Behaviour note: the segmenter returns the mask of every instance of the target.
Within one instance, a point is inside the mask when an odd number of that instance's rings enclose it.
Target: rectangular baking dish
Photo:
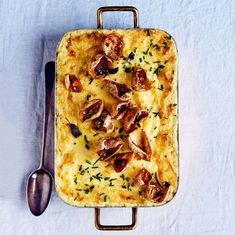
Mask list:
[[[95,226],[101,230],[129,230],[135,227],[137,219],[137,207],[161,206],[170,201],[174,196],[178,187],[178,110],[177,51],[175,42],[170,34],[156,29],[139,29],[138,10],[133,7],[103,7],[97,10],[97,30],[75,30],[65,34],[58,45],[56,61],[56,147],[55,170],[55,183],[58,194],[69,205],[80,207],[95,207]],[[141,128],[147,132],[152,147],[151,160],[146,161],[133,158],[129,167],[121,172],[115,172],[110,164],[105,161],[101,161],[96,151],[100,137],[107,136],[88,130],[91,124],[83,123],[79,120],[79,112],[82,108],[82,104],[93,98],[101,98],[110,110],[113,106],[112,99],[100,84],[100,79],[93,79],[90,72],[86,69],[89,63],[89,58],[100,52],[100,48],[103,38],[111,34],[118,35],[124,39],[123,55],[117,62],[112,61],[118,69],[107,77],[116,82],[123,83],[130,78],[133,71],[132,67],[139,67],[144,68],[151,83],[151,91],[141,92],[134,92],[134,101],[148,111],[148,120],[143,121]],[[100,225],[100,207],[132,207],[132,225]],[[147,200],[145,196],[147,189],[142,190],[143,186],[135,187],[136,176],[141,168],[147,169],[151,174],[151,181],[163,188],[165,184],[169,185],[164,199],[159,201]],[[134,29],[103,29],[102,13],[107,11],[131,11],[134,15]],[[65,78],[69,74],[78,78],[84,91],[74,92],[66,85]],[[113,130],[115,136],[120,136],[122,125]]]

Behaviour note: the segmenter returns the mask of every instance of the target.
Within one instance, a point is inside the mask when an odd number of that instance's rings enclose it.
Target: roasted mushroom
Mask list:
[[[156,203],[156,202],[161,203],[165,198],[169,189],[170,185],[168,182],[165,182],[161,184],[158,181],[155,185],[155,183],[150,183],[146,188],[145,194],[147,199]]]
[[[123,145],[124,143],[121,138],[117,137],[105,137],[100,139],[96,150],[97,154],[99,155],[101,160],[107,160],[111,157],[118,152]]]
[[[112,118],[116,119],[117,120],[121,120],[119,119],[123,118],[126,113],[128,109],[131,105],[129,102],[123,102],[119,103],[115,105],[112,106],[112,110],[111,114]]]
[[[139,122],[143,120],[148,117],[149,114],[148,111],[141,109],[136,106],[129,107],[124,117],[123,124],[124,124],[124,128],[127,133],[129,133],[137,129]]]
[[[88,71],[92,78],[95,79],[100,79],[104,78],[107,74],[113,74],[117,72],[118,70],[118,68],[113,68],[112,61],[106,56],[102,54],[97,54],[95,57],[90,60],[88,67]]]
[[[82,85],[79,78],[78,79],[75,75],[71,74],[66,74],[65,77],[64,83],[67,90],[75,92],[81,92],[82,90]]]
[[[152,177],[151,173],[145,168],[142,168],[138,173],[135,178],[134,181],[134,185],[137,186],[142,186],[146,185],[151,181]]]
[[[138,91],[146,91],[150,89],[151,89],[151,83],[147,76],[146,71],[144,69],[140,68],[135,68],[133,73],[132,82],[131,80],[133,90]]]
[[[116,155],[112,156],[111,160],[112,164],[113,167],[116,172],[120,172],[127,166],[131,159],[133,154],[132,152],[127,152],[123,153],[115,154]]]
[[[130,88],[129,88],[124,84],[122,84],[105,79],[104,82],[105,86],[107,87],[110,94],[115,98],[121,101],[126,101],[130,99],[132,94],[132,92]]]
[[[103,110],[102,114],[96,119],[95,118],[92,122],[92,129],[99,133],[109,133],[113,131],[114,127],[114,125],[110,115],[106,110]]]
[[[90,101],[86,103],[85,103],[84,107],[80,110],[79,115],[80,120],[83,122],[87,120],[92,120],[98,118],[101,114],[103,110],[104,105],[102,100],[98,99],[94,99]]]
[[[103,50],[106,55],[110,58],[114,60],[118,60],[122,55],[123,47],[124,47],[124,43],[122,37],[118,36],[114,34],[110,34],[108,35],[107,35],[103,43]]]
[[[146,134],[146,132],[141,129],[140,130],[136,130],[136,131],[131,133],[128,138],[129,144],[130,149],[135,153],[136,153],[139,159],[144,159],[142,160],[150,161],[152,153],[152,149],[151,148],[150,143]]]

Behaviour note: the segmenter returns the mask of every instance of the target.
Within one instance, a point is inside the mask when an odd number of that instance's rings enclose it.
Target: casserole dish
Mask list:
[[[96,228],[103,230],[117,230],[132,229],[136,226],[137,207],[146,207],[163,205],[174,197],[178,187],[178,102],[177,79],[177,51],[175,42],[170,34],[157,29],[138,29],[138,10],[133,7],[103,7],[98,10],[98,29],[80,30],[75,30],[65,34],[58,45],[56,63],[56,140],[55,181],[56,189],[60,197],[70,205],[80,207],[95,207]],[[100,207],[132,207],[133,212],[131,225],[116,226],[100,225]],[[134,15],[134,23],[135,29],[103,29],[102,22],[102,15],[103,11],[132,11]]]

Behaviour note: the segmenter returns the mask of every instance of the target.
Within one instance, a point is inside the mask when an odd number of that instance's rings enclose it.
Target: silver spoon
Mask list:
[[[43,130],[42,143],[41,160],[39,168],[33,172],[31,174],[28,179],[27,188],[27,199],[29,208],[33,215],[38,216],[44,212],[47,207],[50,200],[53,184],[53,178],[50,172],[45,169],[44,160],[45,155],[46,137],[49,115],[50,103],[53,90],[54,79],[55,75],[55,62],[48,62],[45,67],[45,98],[44,119]]]

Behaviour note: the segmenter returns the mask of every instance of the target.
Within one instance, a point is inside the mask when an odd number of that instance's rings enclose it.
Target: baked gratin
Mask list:
[[[130,30],[78,30],[66,33],[59,44],[56,65],[57,69],[56,96],[56,148],[55,171],[56,190],[61,198],[70,205],[83,207],[126,206],[158,206],[171,200],[176,192],[178,185],[178,154],[177,77],[177,50],[173,38],[165,32],[154,29],[134,29]]]

